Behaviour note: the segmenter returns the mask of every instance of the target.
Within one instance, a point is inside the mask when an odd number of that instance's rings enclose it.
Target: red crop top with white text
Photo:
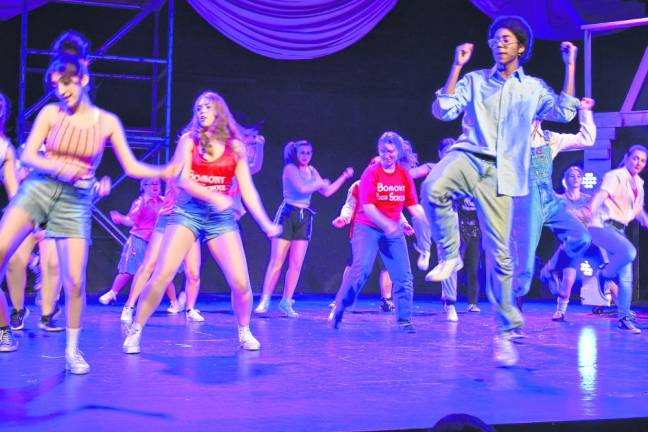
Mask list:
[[[226,145],[222,155],[217,159],[213,161],[206,161],[200,151],[200,144],[194,143],[191,165],[190,178],[210,190],[226,194],[231,194],[232,184],[232,180],[235,175],[237,161],[236,156],[230,145]]]

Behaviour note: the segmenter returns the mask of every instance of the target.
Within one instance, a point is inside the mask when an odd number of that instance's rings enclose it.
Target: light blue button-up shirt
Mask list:
[[[497,162],[497,181],[498,193],[510,196],[522,196],[528,194],[528,182],[532,125],[534,119],[564,122],[569,122],[575,117],[579,104],[579,100],[564,93],[559,96],[540,79],[526,75],[520,66],[506,81],[494,67],[467,73],[456,85],[454,94],[443,94],[440,89],[436,94],[437,98],[432,105],[432,113],[438,120],[451,121],[464,114],[462,121],[462,134],[451,148],[495,157]]]

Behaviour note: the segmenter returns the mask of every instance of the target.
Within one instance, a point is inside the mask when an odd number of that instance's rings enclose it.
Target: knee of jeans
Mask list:
[[[493,266],[496,272],[509,275],[513,275],[514,271],[513,259],[511,258],[510,253],[506,253],[503,251],[499,251],[494,254],[491,259],[494,264]],[[521,273],[527,270],[523,270],[519,272]]]
[[[426,181],[422,186],[423,196],[432,204],[436,206],[440,206],[449,205],[451,201],[448,193],[447,188],[443,181],[436,179],[437,180]]]

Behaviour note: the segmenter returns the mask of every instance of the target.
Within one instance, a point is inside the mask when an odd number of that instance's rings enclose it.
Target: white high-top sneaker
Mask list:
[[[254,351],[259,350],[261,345],[259,341],[253,336],[249,328],[250,327],[238,327],[238,335],[240,347],[245,350],[249,350]]]
[[[129,354],[140,354],[140,343],[142,328],[139,324],[135,323],[136,324],[131,325],[127,332],[127,336],[123,344],[123,349],[124,353]]]

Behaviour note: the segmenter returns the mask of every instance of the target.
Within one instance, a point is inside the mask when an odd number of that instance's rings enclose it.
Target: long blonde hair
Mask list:
[[[212,91],[205,91],[196,98],[191,121],[183,129],[182,134],[188,134],[194,141],[204,146],[208,143],[210,138],[214,137],[231,147],[231,140],[236,139],[241,140],[241,128],[235,120],[222,96]],[[214,104],[215,108],[215,121],[207,130],[200,126],[199,118],[196,107],[199,102],[203,98]]]

